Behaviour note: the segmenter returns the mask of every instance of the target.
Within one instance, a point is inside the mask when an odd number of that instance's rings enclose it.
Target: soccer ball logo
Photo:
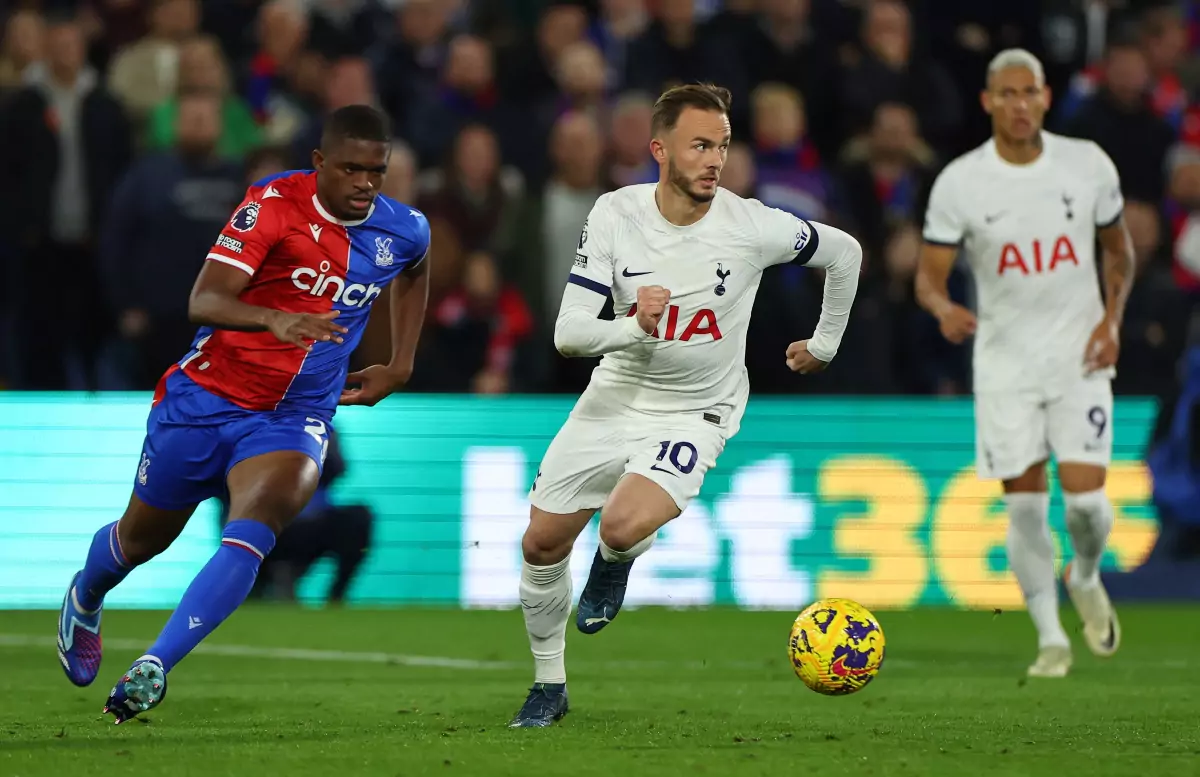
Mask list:
[[[878,621],[865,607],[848,599],[826,599],[812,604],[799,615],[793,624],[789,642],[789,654],[795,673],[811,689],[824,695],[845,695],[861,690],[876,676],[883,663],[885,648],[885,638]]]

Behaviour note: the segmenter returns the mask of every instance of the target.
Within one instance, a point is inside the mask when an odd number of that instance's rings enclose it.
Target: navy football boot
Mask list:
[[[509,728],[547,727],[560,720],[567,714],[569,708],[567,691],[565,683],[550,684],[546,683],[534,683],[521,709],[509,724]]]
[[[578,630],[586,634],[595,634],[614,619],[622,606],[633,561],[623,562],[607,562],[597,549],[586,585],[579,599],[576,616],[576,623]]]

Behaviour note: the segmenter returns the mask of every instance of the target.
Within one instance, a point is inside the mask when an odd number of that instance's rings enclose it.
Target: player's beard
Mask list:
[[[694,188],[695,181],[680,171],[673,160],[668,160],[668,179],[671,185],[697,203],[707,203],[715,197],[715,186],[713,192],[698,192]]]

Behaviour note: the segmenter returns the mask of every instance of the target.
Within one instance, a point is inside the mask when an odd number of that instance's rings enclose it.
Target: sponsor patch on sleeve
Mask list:
[[[242,242],[223,234],[218,236],[216,243],[218,247],[224,248],[238,254],[242,253],[244,245]]]
[[[577,252],[574,261],[574,266],[577,268],[586,269],[588,261],[588,257],[585,255]]]

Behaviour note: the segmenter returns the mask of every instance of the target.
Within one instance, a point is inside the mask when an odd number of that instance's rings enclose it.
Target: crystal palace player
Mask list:
[[[1122,216],[1123,202],[1117,171],[1108,156],[1093,142],[1057,136],[1041,130],[1049,99],[1040,62],[1022,49],[998,53],[990,66],[982,103],[992,119],[993,138],[949,164],[934,183],[927,214],[916,290],[922,306],[938,318],[943,335],[955,343],[975,332],[974,357],[977,464],[981,478],[1002,480],[1009,520],[1007,553],[1038,634],[1039,655],[1027,672],[1036,677],[1064,677],[1071,665],[1070,643],[1059,618],[1055,573],[1055,548],[1048,525],[1047,460],[1054,453],[1075,560],[1062,572],[1068,592],[1083,621],[1086,643],[1096,655],[1109,656],[1119,648],[1120,627],[1097,571],[1114,518],[1104,489],[1112,442],[1112,378],[1118,354],[1118,331],[1133,276],[1133,252]],[[978,293],[978,318],[948,298],[946,281],[961,246],[974,274]],[[1104,300],[1098,287],[1094,246],[1098,236],[1104,255]]]
[[[811,223],[717,187],[730,139],[728,91],[703,84],[670,89],[656,101],[650,150],[659,165],[659,183],[626,187],[599,198],[585,223],[555,329],[556,347],[566,356],[604,355],[583,395],[547,451],[531,491],[531,519],[524,537],[520,597],[536,669],[535,682],[512,727],[547,727],[566,713],[565,632],[571,609],[570,552],[575,538],[600,509],[600,544],[578,606],[577,627],[587,635],[599,631],[619,613],[633,561],[648,549],[662,526],[679,515],[699,491],[705,475],[739,427],[749,391],[743,357],[754,296],[765,267],[789,262],[825,270],[824,306],[813,339],[792,343],[785,354],[789,368],[805,374],[823,369],[836,355],[857,289],[862,250],[852,237],[832,227]],[[610,293],[619,317],[613,322],[596,318]]]
[[[260,564],[291,519],[305,506],[317,485],[327,446],[327,429],[338,404],[373,405],[404,384],[410,373],[427,297],[429,228],[421,212],[378,194],[386,172],[391,140],[385,117],[367,106],[348,106],[329,116],[314,162],[316,172],[288,172],[256,183],[220,234],[192,291],[189,316],[202,326],[189,353],[165,373],[155,393],[131,501],[121,519],[97,531],[84,567],[73,579],[62,606],[58,641],[60,657],[70,681],[84,687],[96,678],[101,658],[100,617],[104,596],[133,569],[169,547],[199,503],[228,488],[231,515],[218,550],[192,583],[158,639],[115,684],[105,708],[120,723],[161,703],[172,668],[239,606],[251,589]],[[349,358],[364,330],[372,304],[390,284],[393,350],[391,361],[347,376]]]

